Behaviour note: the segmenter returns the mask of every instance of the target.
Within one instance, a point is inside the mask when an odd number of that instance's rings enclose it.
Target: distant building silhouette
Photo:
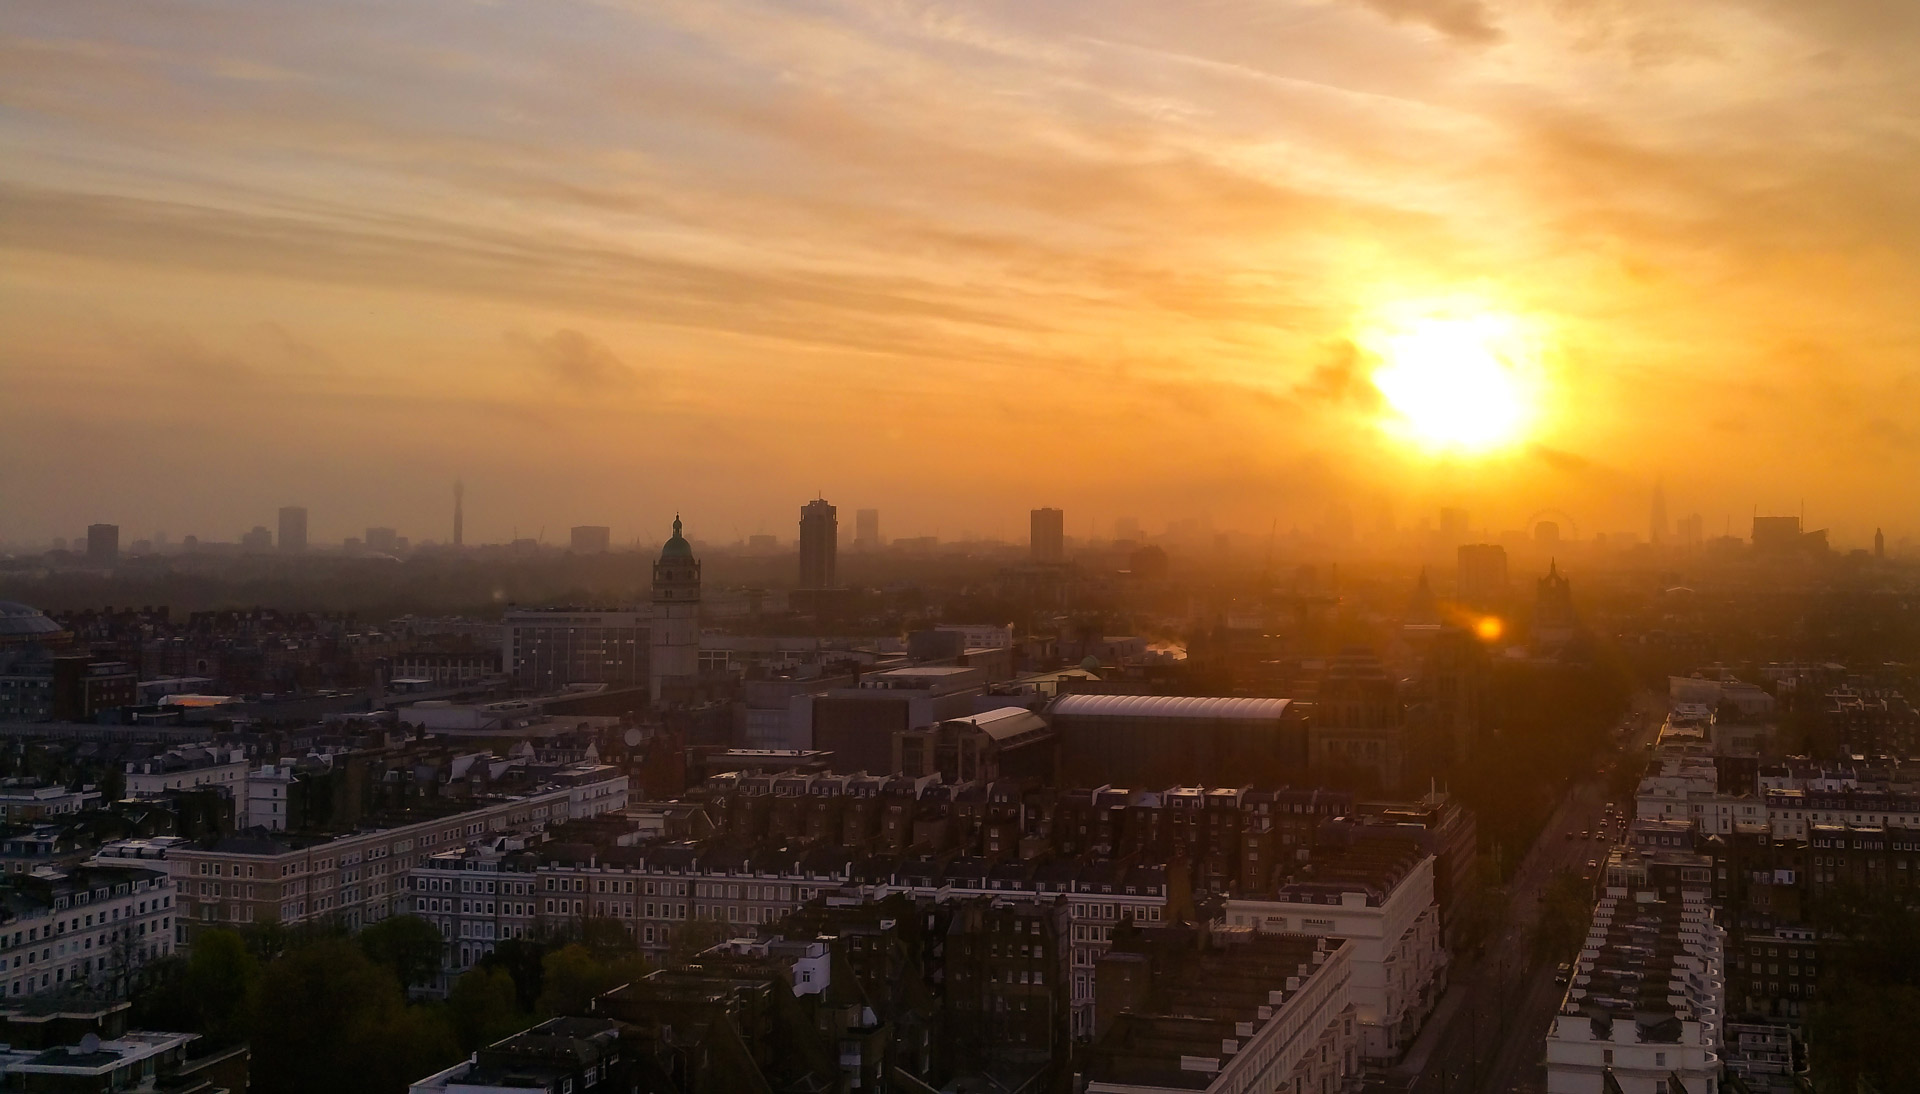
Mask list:
[[[1655,545],[1663,544],[1668,540],[1669,529],[1666,498],[1663,485],[1657,483],[1653,493],[1651,504],[1649,530],[1649,541]]]
[[[1533,623],[1533,635],[1537,646],[1562,646],[1573,638],[1576,623],[1568,579],[1559,573],[1556,560],[1550,564],[1550,572],[1537,581]]]
[[[652,613],[649,631],[648,685],[651,702],[658,706],[673,690],[691,688],[697,677],[699,665],[701,565],[682,533],[682,523],[676,514],[672,536],[666,541],[653,569]]]
[[[256,525],[252,530],[242,536],[240,540],[241,546],[244,552],[252,554],[264,554],[272,551],[274,543],[273,534],[269,529],[261,525]]]
[[[1882,529],[1876,528],[1873,544],[1873,552],[1876,559],[1885,559],[1885,539]]]
[[[1507,556],[1504,547],[1496,544],[1462,544],[1457,551],[1458,567],[1456,588],[1457,598],[1463,603],[1478,607],[1489,608],[1503,602],[1509,591]]]
[[[117,562],[119,551],[119,529],[117,525],[109,524],[92,524],[87,529],[87,558],[91,564],[110,565]]]
[[[1064,515],[1062,510],[1051,508],[1033,509],[1030,514],[1030,547],[1032,560],[1037,563],[1056,564],[1064,561]]]
[[[869,508],[858,510],[856,516],[856,536],[854,545],[857,551],[877,551],[884,545],[881,540],[879,510]]]
[[[836,588],[837,566],[837,508],[821,499],[815,499],[802,507],[799,528],[799,588],[807,591]]]
[[[278,509],[278,545],[281,553],[301,553],[306,551],[308,546],[308,511],[304,506],[289,506]]]
[[[457,548],[464,546],[463,529],[463,511],[464,483],[457,480],[453,487],[454,497],[454,507],[452,537],[452,545]]]
[[[1804,531],[1800,516],[1759,516],[1753,518],[1751,541],[1756,554],[1777,557],[1801,554],[1825,554],[1829,547],[1827,530]]]
[[[606,526],[576,526],[571,529],[570,538],[570,545],[573,552],[581,554],[605,554],[610,550],[611,540],[610,529]]]
[[[367,550],[380,553],[393,554],[400,550],[401,539],[396,529],[389,527],[367,527],[365,531],[364,545]]]

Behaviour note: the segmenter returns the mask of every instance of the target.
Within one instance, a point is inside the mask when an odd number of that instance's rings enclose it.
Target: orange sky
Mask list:
[[[1218,527],[1312,526],[1333,500],[1408,523],[1452,501],[1495,530],[1548,506],[1575,513],[1584,531],[1644,529],[1647,492],[1664,477],[1674,516],[1797,510],[1856,544],[1876,526],[1915,536],[1920,348],[1920,4],[1788,0],[1243,0],[929,4],[900,0],[639,0],[593,4],[80,4],[11,0],[0,18],[0,539],[76,534],[91,520],[229,540],[290,502],[310,506],[316,541],[391,523],[417,538],[443,537],[449,482],[468,480],[472,539],[596,522],[655,540],[676,506],[705,537],[791,531],[806,496],[883,509],[887,534],[1023,533],[1027,508],[1062,505],[1074,535],[1128,513],[1146,524],[1207,514]],[[1528,442],[1490,456],[1437,458],[1384,432],[1361,327],[1383,308],[1466,299],[1541,331],[1542,413]]]

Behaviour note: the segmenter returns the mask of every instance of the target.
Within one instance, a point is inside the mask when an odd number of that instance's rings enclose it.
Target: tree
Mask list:
[[[577,943],[565,946],[547,955],[542,962],[543,986],[536,1008],[538,1014],[545,1016],[585,1014],[593,998],[603,992],[640,978],[650,971],[644,959],[636,952],[610,962],[600,960],[585,946]]]
[[[502,1039],[530,1024],[531,1016],[518,1004],[515,981],[505,969],[483,966],[472,968],[456,981],[448,994],[447,1011],[461,1049],[469,1052]]]
[[[481,958],[479,964],[484,967],[501,970],[509,975],[515,987],[516,1004],[521,1011],[533,1011],[543,990],[543,960],[553,947],[540,939],[514,938],[499,941],[492,951]]]
[[[724,921],[707,917],[695,917],[672,929],[668,952],[668,966],[674,968],[684,968],[701,952],[727,939],[731,933],[731,929]]]
[[[195,1014],[187,1020],[212,1041],[235,1039],[243,1033],[246,1003],[261,974],[259,963],[248,949],[241,935],[231,930],[215,929],[195,937],[187,966],[184,985]]]
[[[1586,936],[1594,905],[1591,885],[1570,871],[1561,870],[1550,880],[1543,894],[1544,899],[1533,935],[1533,955],[1536,961],[1563,959],[1572,953]]]
[[[345,939],[321,939],[289,953],[266,969],[247,1004],[254,1062],[254,1089],[262,1094],[326,1094],[341,1090],[402,1092],[410,1081],[452,1063],[461,1055],[450,1024],[438,1008],[406,1006],[399,980],[387,969],[369,960],[358,946]]]
[[[439,929],[419,916],[401,915],[387,918],[369,926],[358,935],[360,946],[369,959],[391,971],[406,990],[431,983],[442,968],[445,943]]]

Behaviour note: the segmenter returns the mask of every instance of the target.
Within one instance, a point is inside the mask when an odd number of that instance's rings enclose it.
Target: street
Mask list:
[[[1558,870],[1584,873],[1588,860],[1603,864],[1619,830],[1609,826],[1605,816],[1606,792],[1604,774],[1577,785],[1563,798],[1509,882],[1509,900],[1503,924],[1495,931],[1478,961],[1457,963],[1454,985],[1431,1021],[1442,1023],[1424,1059],[1403,1063],[1409,1094],[1463,1094],[1474,1091],[1504,1094],[1544,1090],[1543,1038],[1565,990],[1555,982],[1555,965],[1573,955],[1558,955],[1532,968],[1532,933],[1543,893]],[[1658,709],[1645,695],[1636,701],[1636,712],[1648,723],[1618,746],[1630,756],[1642,752],[1659,728]],[[1619,811],[1631,816],[1632,800],[1616,801]],[[1584,830],[1593,838],[1577,838]]]

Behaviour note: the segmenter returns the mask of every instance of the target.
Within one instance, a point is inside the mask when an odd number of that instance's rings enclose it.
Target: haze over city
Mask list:
[[[678,507],[711,532],[785,532],[792,498],[816,493],[886,509],[900,534],[1018,536],[1021,492],[1034,478],[1086,520],[1210,518],[1219,528],[1313,527],[1333,502],[1409,525],[1441,505],[1463,505],[1497,532],[1548,506],[1576,513],[1587,531],[1639,529],[1655,482],[1710,523],[1799,510],[1851,546],[1912,529],[1916,323],[1913,5],[1751,1],[1693,4],[1359,0],[1323,3],[918,4],[142,5],[113,11],[28,1],[1,16],[0,370],[7,396],[0,442],[0,539],[44,541],[98,520],[230,540],[285,503],[310,506],[319,540],[382,523],[441,539],[448,483],[472,482],[476,541],[585,522],[657,526]],[[1494,366],[1518,402],[1490,438],[1411,431],[1377,378],[1411,342]],[[1495,389],[1445,413],[1470,417],[1509,397]]]
[[[202,0],[115,4],[0,2],[0,1092],[144,1094],[1920,1094],[1920,4],[1910,0]]]

